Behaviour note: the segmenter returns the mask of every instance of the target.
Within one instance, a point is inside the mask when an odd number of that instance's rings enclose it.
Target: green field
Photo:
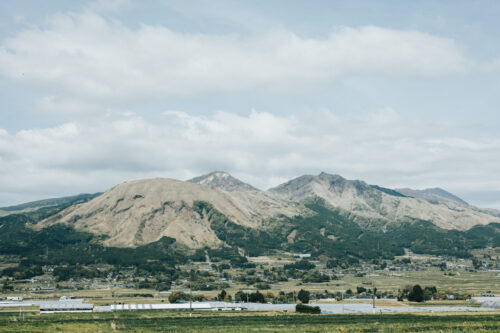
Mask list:
[[[354,315],[308,315],[273,313],[196,313],[191,317],[186,312],[121,312],[117,313],[46,314],[26,313],[24,321],[20,321],[17,314],[0,313],[0,332],[114,332],[118,331],[129,332],[278,332],[496,332],[500,331],[500,317],[499,313],[449,314],[422,315],[416,314]]]

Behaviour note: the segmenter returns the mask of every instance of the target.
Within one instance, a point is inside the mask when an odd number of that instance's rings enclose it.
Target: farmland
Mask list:
[[[180,312],[173,313],[159,312],[124,312],[120,313],[90,313],[46,315],[39,315],[35,313],[25,313],[25,321],[19,321],[18,315],[0,313],[0,332],[113,332],[117,331],[138,332],[258,332],[432,332],[491,332],[500,330],[500,318],[499,313],[454,314],[436,314],[432,315],[406,314],[362,315],[305,315],[276,313],[258,314],[250,312],[246,313],[214,313],[198,312],[189,317],[188,313]]]

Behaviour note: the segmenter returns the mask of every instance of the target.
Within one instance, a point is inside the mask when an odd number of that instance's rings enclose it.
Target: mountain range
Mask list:
[[[345,221],[374,232],[385,232],[388,227],[419,221],[427,221],[444,230],[467,230],[477,225],[486,225],[493,222],[500,222],[500,218],[486,211],[471,206],[461,199],[441,189],[435,189],[419,191],[406,189],[394,190],[368,184],[359,180],[348,180],[340,176],[322,172],[318,175],[304,175],[266,191],[262,191],[233,177],[226,172],[218,171],[186,181],[162,178],[131,181],[120,184],[86,202],[76,203],[37,223],[34,228],[39,230],[45,227],[62,223],[77,229],[105,237],[104,244],[108,246],[134,247],[154,242],[165,236],[173,238],[179,243],[191,248],[216,247],[227,245],[227,241],[221,238],[222,229],[213,222],[214,216],[225,219],[223,228],[227,227],[229,223],[244,234],[273,231],[284,235],[289,243],[294,241],[297,230],[290,226],[291,220],[299,218],[308,218],[318,215],[317,209],[311,209],[311,203],[319,203]],[[330,235],[330,240],[336,239],[336,235]]]

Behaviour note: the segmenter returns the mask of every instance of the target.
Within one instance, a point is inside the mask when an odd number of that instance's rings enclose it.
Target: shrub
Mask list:
[[[255,286],[258,289],[263,290],[267,290],[271,289],[270,285],[266,283],[256,283]]]
[[[321,312],[321,310],[319,306],[310,306],[302,304],[297,304],[296,307],[296,312],[303,313],[316,314],[320,314]]]
[[[286,264],[284,265],[284,269],[289,270],[289,269],[304,270],[310,270],[315,268],[317,266],[316,265],[306,260],[301,260],[291,264]]]

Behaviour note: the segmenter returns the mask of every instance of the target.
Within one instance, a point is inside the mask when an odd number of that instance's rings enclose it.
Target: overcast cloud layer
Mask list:
[[[109,21],[91,11],[80,14],[60,14],[54,18],[46,29],[33,29],[22,32],[4,42],[0,50],[0,72],[10,78],[37,84],[43,89],[54,94],[108,102],[120,102],[137,99],[164,98],[174,95],[192,95],[213,91],[284,90],[289,91],[308,90],[348,76],[362,75],[405,76],[432,76],[466,72],[471,65],[453,40],[438,37],[415,31],[400,31],[371,26],[356,28],[342,27],[333,32],[326,38],[302,38],[289,31],[281,29],[258,35],[242,37],[236,34],[214,35],[177,33],[164,27],[143,25],[137,30],[128,29],[118,22]]]
[[[261,110],[242,100],[237,110],[215,108],[201,113],[182,108],[182,102],[174,112],[161,105],[180,99],[223,104],[219,94],[242,96],[281,96],[283,103],[296,95],[326,91],[335,92],[344,83],[363,78],[432,82],[487,75],[497,77],[500,70],[498,56],[480,59],[471,56],[465,46],[455,39],[413,29],[397,29],[373,25],[337,26],[320,36],[304,36],[281,26],[253,33],[232,32],[212,33],[179,31],[166,25],[143,22],[134,26],[109,15],[138,5],[130,0],[95,1],[79,11],[52,14],[40,25],[27,25],[0,41],[0,87],[18,87],[18,93],[30,99],[29,109],[19,112],[19,123],[29,118],[50,119],[51,125],[33,125],[11,130],[0,123],[0,206],[49,197],[104,190],[126,180],[158,176],[186,179],[215,170],[225,170],[263,190],[306,173],[330,172],[384,186],[421,188],[441,186],[478,205],[500,208],[500,138],[497,123],[471,117],[474,121],[457,121],[452,108],[444,111],[453,116],[443,121],[408,113],[388,105],[373,105],[350,113],[330,108],[305,108],[291,112],[274,103],[276,110]],[[452,96],[436,96],[435,104],[444,106]],[[144,113],[145,105],[156,103],[154,112]],[[355,91],[356,98],[365,98],[360,91]],[[0,110],[10,107],[0,102]]]

